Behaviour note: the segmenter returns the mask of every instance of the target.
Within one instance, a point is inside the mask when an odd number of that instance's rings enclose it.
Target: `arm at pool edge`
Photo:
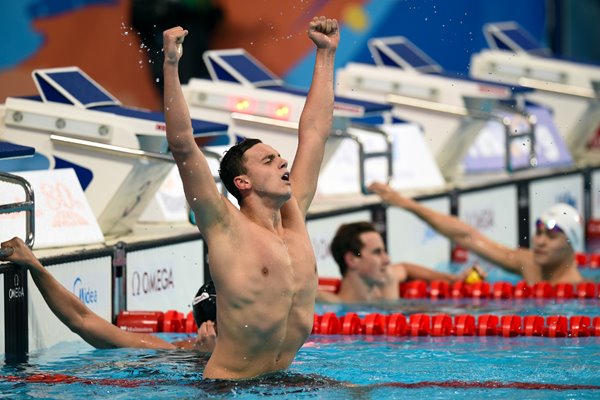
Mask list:
[[[1,248],[13,248],[12,253],[2,258],[1,261],[9,261],[24,266],[30,271],[33,281],[51,310],[70,330],[77,334],[88,343],[97,348],[119,348],[123,347],[161,349],[175,349],[174,345],[156,336],[142,333],[135,333],[124,331],[97,315],[80,301],[74,294],[70,292],[51,275],[35,256],[29,247],[19,238],[14,238],[1,244]]]

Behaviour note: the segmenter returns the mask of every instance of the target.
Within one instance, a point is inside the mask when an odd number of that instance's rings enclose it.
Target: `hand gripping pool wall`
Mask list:
[[[25,359],[28,351],[28,293],[27,271],[25,268],[21,268],[13,264],[0,265],[0,275],[3,279],[2,287],[3,291],[2,296],[4,320],[0,324],[3,330],[0,333],[0,339],[2,342],[0,349],[0,354],[5,353],[5,362],[17,361],[21,361]]]

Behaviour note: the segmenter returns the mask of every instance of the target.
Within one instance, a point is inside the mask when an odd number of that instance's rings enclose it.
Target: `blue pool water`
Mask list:
[[[132,349],[96,350],[83,343],[64,343],[29,355],[28,362],[14,365],[3,365],[0,371],[0,397],[81,399],[108,396],[112,399],[139,398],[228,398],[253,399],[267,395],[271,398],[442,399],[484,398],[489,399],[600,399],[600,337],[569,338],[521,337],[413,337],[312,335],[288,371],[277,376],[238,384],[203,381],[201,377],[206,357],[193,352],[179,351],[153,351]],[[363,315],[373,312],[383,313],[402,312],[406,315],[416,312],[441,311],[452,315],[466,312],[475,315],[482,313],[530,315],[599,315],[598,300],[572,301],[487,301],[476,304],[471,301],[434,301],[405,301],[369,306],[361,305],[349,306],[317,305],[316,313],[332,311],[341,316],[350,311]],[[181,334],[163,334],[164,339],[173,340],[183,338]],[[38,377],[40,382],[26,381]]]

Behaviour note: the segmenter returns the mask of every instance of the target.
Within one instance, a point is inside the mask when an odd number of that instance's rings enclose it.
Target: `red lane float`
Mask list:
[[[475,334],[475,320],[474,316],[466,314],[463,314],[455,316],[454,321],[454,327],[453,331],[456,336],[471,336]]]
[[[362,321],[362,331],[367,335],[383,335],[385,332],[385,317],[377,312],[372,314],[368,314]]]
[[[522,331],[522,320],[520,316],[512,315],[505,315],[500,318],[500,335],[504,337],[512,337],[520,335]]]
[[[427,291],[427,283],[423,281],[419,280],[412,280],[414,281],[405,282],[400,285],[399,292],[401,297],[406,298],[413,299],[418,298],[422,298],[426,297]]]
[[[428,283],[420,279],[399,283],[399,294],[401,298],[410,299],[420,299],[424,298],[437,299],[460,299],[464,298],[483,299],[526,299],[530,298],[541,299],[583,299],[600,298],[600,283],[584,282],[575,285],[568,283],[560,283],[553,285],[546,281],[542,281],[530,286],[523,280],[514,285],[509,282],[502,281],[491,283],[486,281],[482,281],[470,284],[460,281],[450,283],[438,280]],[[335,293],[339,290],[340,280],[336,278],[319,278],[319,289]]]
[[[509,299],[513,297],[513,285],[508,282],[499,281],[494,283],[492,287],[492,298],[497,299]]]
[[[477,317],[469,314],[463,314],[452,317],[446,314],[439,314],[431,315],[420,313],[410,315],[407,320],[403,314],[392,314],[388,316],[384,316],[378,313],[367,314],[362,319],[355,313],[349,313],[340,318],[342,328],[339,334],[357,334],[372,335],[405,336],[497,336],[509,338],[519,336],[542,336],[555,338],[574,337],[600,336],[600,317],[578,316],[550,316],[545,318],[538,315],[529,315],[525,316],[484,314]],[[315,316],[315,320],[321,320],[319,316]]]
[[[409,317],[408,325],[407,330],[407,334],[411,336],[427,336],[430,332],[430,319],[429,315],[420,313],[418,314],[414,314]]]
[[[528,336],[542,336],[544,332],[544,321],[543,317],[534,315],[529,315],[524,318],[523,323],[523,335]]]
[[[445,314],[439,314],[434,316],[433,315],[431,330],[431,336],[449,336],[452,332],[452,321],[450,316]]]
[[[355,313],[349,313],[341,318],[341,333],[345,335],[353,335],[362,334],[362,325],[360,317]]]
[[[566,337],[568,333],[567,322],[567,318],[563,316],[551,316],[547,318],[546,323],[547,335],[545,336],[552,337]]]
[[[576,337],[585,337],[589,336],[592,332],[591,327],[592,326],[590,317],[585,316],[572,316],[569,321],[571,336]]]
[[[495,315],[486,314],[484,315],[480,315],[478,318],[476,334],[479,336],[495,336],[498,331],[499,317]]]
[[[405,335],[407,323],[404,315],[397,313],[388,316],[386,326],[386,334],[390,336],[401,336]]]
[[[438,280],[430,282],[429,297],[433,299],[444,299],[450,297],[450,287],[449,283],[445,281],[440,281]]]

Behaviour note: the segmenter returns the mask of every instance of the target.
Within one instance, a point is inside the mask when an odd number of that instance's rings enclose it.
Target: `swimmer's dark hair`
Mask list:
[[[360,239],[360,234],[368,232],[378,232],[373,224],[369,222],[357,222],[355,223],[344,224],[339,227],[334,237],[330,246],[330,250],[332,255],[339,267],[341,275],[345,276],[347,270],[347,266],[344,259],[344,255],[349,251],[358,256],[364,244]]]
[[[228,192],[232,194],[237,200],[240,206],[241,206],[243,200],[240,192],[234,183],[234,178],[247,173],[245,166],[246,157],[244,155],[246,151],[255,145],[263,142],[258,139],[244,139],[244,140],[228,149],[222,159],[220,163],[219,175]]]

